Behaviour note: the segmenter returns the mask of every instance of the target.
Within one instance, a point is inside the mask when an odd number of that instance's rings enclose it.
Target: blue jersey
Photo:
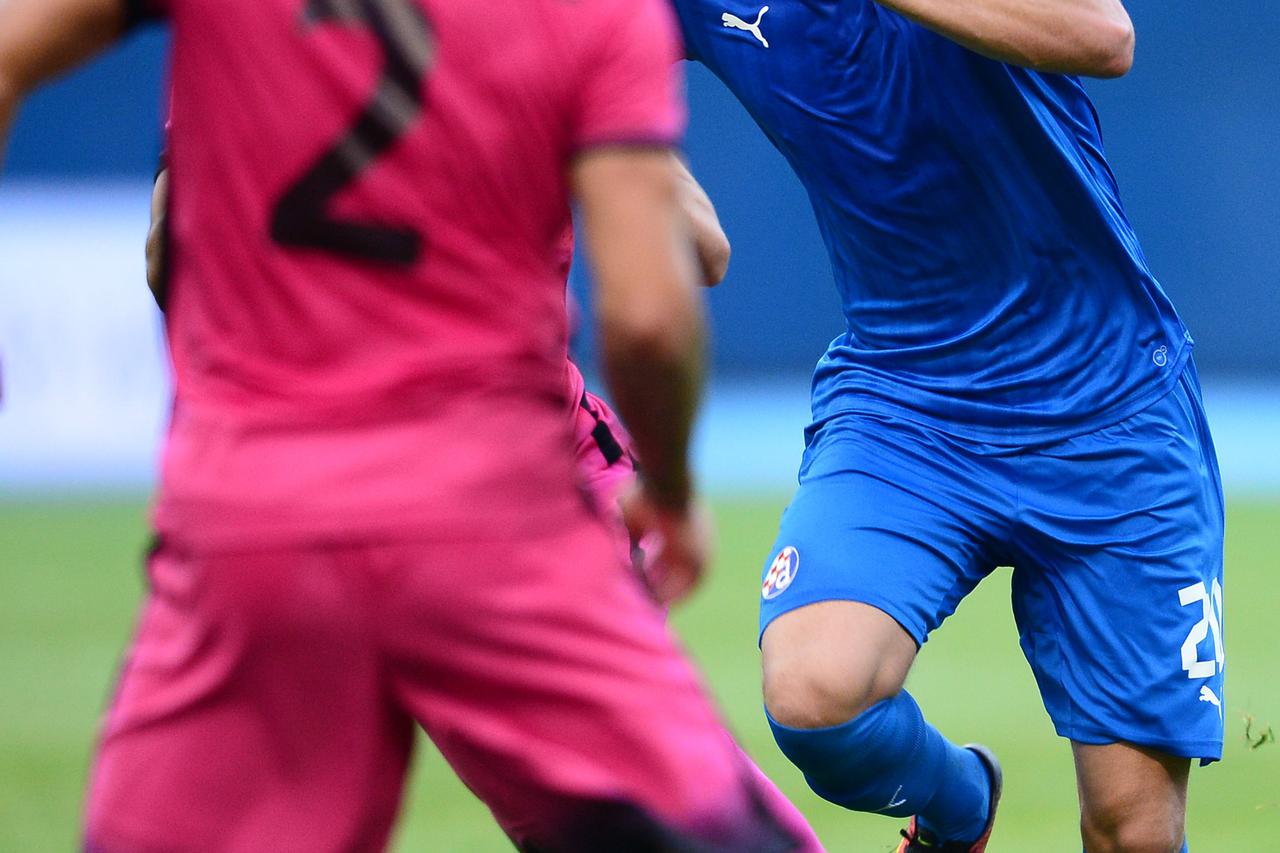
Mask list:
[[[1104,156],[1097,116],[1078,79],[1020,69],[981,57],[869,0],[792,0],[767,7],[736,0],[675,0],[690,57],[703,63],[724,82],[788,161],[807,189],[835,272],[847,325],[816,368],[813,405],[815,422],[846,412],[886,414],[932,425],[959,436],[997,443],[1021,444],[1055,440],[1117,422],[1149,405],[1173,387],[1189,355],[1192,340],[1145,262]]]

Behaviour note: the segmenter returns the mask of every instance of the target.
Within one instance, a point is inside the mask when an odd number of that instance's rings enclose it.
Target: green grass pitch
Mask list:
[[[66,851],[76,848],[83,783],[97,724],[141,589],[139,558],[146,535],[141,504],[80,502],[32,506],[0,504],[0,851]],[[1008,571],[988,579],[928,644],[909,682],[929,718],[956,740],[979,740],[992,746],[1006,763],[1006,796],[991,847],[992,853],[1078,853],[1075,794],[1068,746],[1054,735],[1019,650],[1008,602]],[[1189,818],[1191,849],[1197,853],[1280,851],[1280,744],[1247,744],[1245,717],[1252,714],[1254,735],[1280,720],[1280,503],[1234,503],[1228,518],[1226,616],[1228,688],[1226,761],[1193,772]],[[759,565],[774,533],[782,501],[725,501],[719,501],[720,557],[708,584],[675,620],[747,749],[802,808],[832,851],[893,850],[899,821],[848,813],[817,800],[774,748],[760,712],[754,635]],[[396,851],[500,851],[510,849],[479,806],[424,741],[407,791]]]

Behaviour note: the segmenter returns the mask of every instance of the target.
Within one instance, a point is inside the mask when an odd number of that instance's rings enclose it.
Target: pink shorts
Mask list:
[[[669,850],[780,851],[800,848],[717,717],[700,684],[635,578],[616,562],[612,539],[585,510],[553,531],[520,541],[426,542],[197,554],[160,547],[148,564],[151,588],[114,704],[108,712],[89,792],[86,849],[103,853],[181,853],[185,851],[376,851],[384,848],[397,810],[416,723],[423,727],[465,782],[486,802],[519,849],[531,851]]]
[[[574,420],[574,442],[578,477],[593,504],[612,530],[619,558],[630,565],[652,585],[656,585],[661,567],[645,557],[654,552],[656,543],[652,540],[633,541],[623,522],[619,502],[620,497],[634,483],[638,470],[637,460],[632,448],[630,437],[616,415],[602,399],[584,390]]]
[[[616,415],[604,400],[585,390],[575,411],[573,437],[578,474],[584,486],[603,508],[614,514],[617,500],[634,479],[637,468],[630,437]]]

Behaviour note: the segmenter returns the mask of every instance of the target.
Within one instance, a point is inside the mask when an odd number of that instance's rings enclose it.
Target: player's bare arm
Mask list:
[[[41,83],[79,64],[111,44],[121,34],[127,20],[125,3],[120,0],[0,0],[0,156],[2,154],[10,123],[21,98]]]
[[[707,286],[716,286],[722,282],[727,272],[731,253],[731,246],[719,220],[716,210],[708,195],[679,156],[672,152],[671,156],[680,179],[681,191],[681,201],[693,238],[702,274],[703,283]]]
[[[661,533],[664,545],[656,558],[664,563],[664,581],[654,594],[665,603],[680,599],[695,586],[707,559],[707,527],[696,508],[688,457],[690,432],[702,385],[704,324],[691,243],[681,209],[681,178],[668,151],[612,147],[587,152],[575,163],[573,178],[595,272],[597,313],[605,371],[620,415],[629,427],[639,456],[646,461],[641,489],[626,502],[630,524]]]
[[[4,148],[13,114],[16,109],[16,96],[3,88],[3,84],[0,84],[0,162],[2,162]]]
[[[882,4],[990,58],[1045,71],[1107,78],[1125,75],[1132,65],[1135,39],[1132,21],[1120,0],[876,0]]]

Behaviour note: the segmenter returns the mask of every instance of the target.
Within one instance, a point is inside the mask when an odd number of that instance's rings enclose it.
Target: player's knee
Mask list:
[[[1181,809],[1175,807],[1159,808],[1149,802],[1143,803],[1118,801],[1105,804],[1091,804],[1082,810],[1081,830],[1087,853],[1180,853],[1185,835],[1184,817]]]
[[[847,693],[846,686],[820,673],[804,672],[786,672],[767,676],[764,683],[764,702],[770,716],[778,723],[794,729],[815,729],[837,725],[853,718],[858,711],[857,704]]]
[[[852,601],[824,601],[785,612],[769,623],[762,636],[763,685],[765,704],[774,720],[793,729],[829,728],[851,720],[878,702],[898,695],[916,653],[916,643],[894,618],[878,608]]]
[[[829,661],[813,661],[797,664],[765,667],[763,690],[765,707],[776,722],[794,729],[813,729],[834,726],[851,720],[879,701],[894,696],[901,688],[900,682],[883,674],[872,664],[861,666],[846,662],[839,664]]]

